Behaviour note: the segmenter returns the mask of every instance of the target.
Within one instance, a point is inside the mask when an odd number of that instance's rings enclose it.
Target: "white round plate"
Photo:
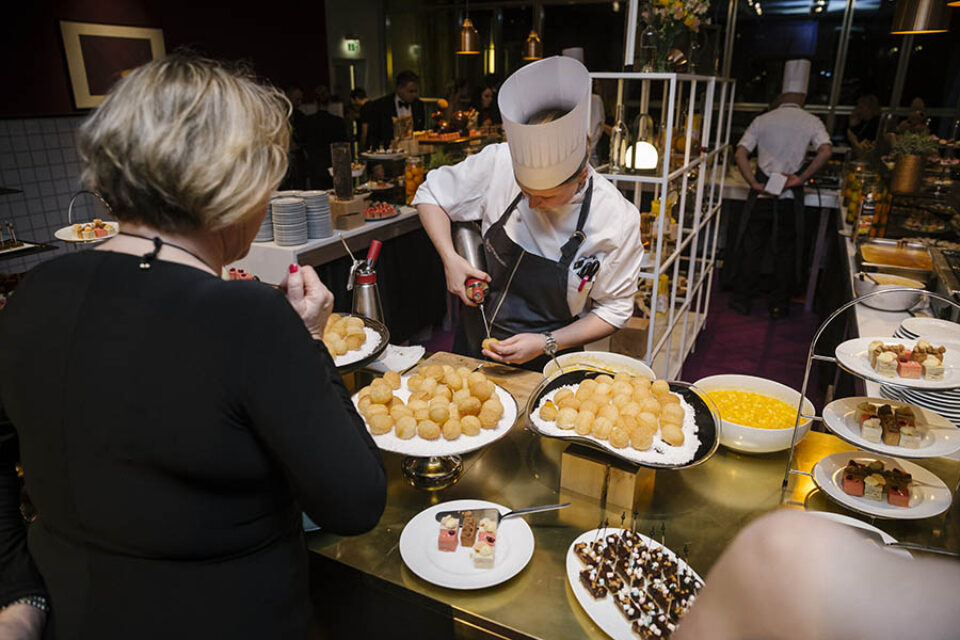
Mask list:
[[[955,341],[960,341],[960,324],[936,318],[918,317],[910,317],[904,319],[900,325],[906,334],[911,334],[922,337],[930,341],[940,340]]]
[[[942,380],[933,381],[898,377],[890,378],[881,376],[871,367],[867,352],[870,342],[879,341],[888,344],[902,344],[908,349],[912,349],[916,342],[915,340],[893,339],[889,337],[864,337],[845,341],[836,347],[835,355],[840,364],[853,373],[866,379],[884,384],[897,384],[916,389],[951,389],[960,387],[960,343],[942,343],[947,348],[944,357],[944,375]]]
[[[516,402],[512,395],[500,386],[495,384],[495,392],[505,410],[495,429],[484,429],[476,436],[462,435],[455,440],[446,440],[442,436],[436,440],[426,440],[418,436],[405,440],[397,437],[394,431],[381,435],[371,435],[378,447],[383,450],[415,457],[445,456],[465,454],[479,449],[505,436],[516,422],[518,411]],[[401,376],[401,389],[394,391],[394,395],[400,398],[406,403],[411,394],[406,385],[410,375]],[[354,394],[352,401],[358,406],[358,395]]]
[[[871,402],[881,404],[904,405],[908,404],[879,398],[852,397],[834,401],[823,409],[823,420],[827,427],[840,438],[855,446],[878,453],[906,458],[927,458],[948,455],[960,450],[960,430],[944,417],[930,410],[914,405],[910,405],[918,414],[918,420],[922,434],[920,446],[916,449],[871,442],[862,438],[856,416],[856,406],[863,402]]]
[[[838,452],[820,460],[813,466],[813,478],[820,489],[830,498],[839,504],[857,512],[882,518],[910,520],[932,517],[944,512],[950,507],[952,498],[950,491],[940,478],[926,469],[908,461],[861,452]],[[897,467],[912,476],[910,507],[893,506],[884,501],[875,501],[863,497],[851,496],[842,490],[842,478],[843,470],[851,459],[863,465],[878,460],[884,463],[885,468]]]
[[[101,242],[116,236],[119,230],[119,224],[114,221],[106,221],[112,227],[112,231],[105,236],[91,239],[85,239],[77,238],[72,225],[61,228],[55,231],[55,238],[66,242],[82,244],[87,244]],[[92,224],[90,222],[76,224]]]
[[[465,548],[459,545],[455,552],[443,552],[438,549],[439,524],[434,515],[441,511],[494,508],[503,514],[512,510],[496,503],[480,500],[456,500],[438,504],[421,511],[408,522],[401,533],[399,548],[402,559],[409,569],[422,579],[439,586],[454,589],[466,590],[487,588],[504,582],[514,577],[528,564],[534,552],[535,542],[532,530],[523,517],[516,517],[501,522],[496,535],[494,567],[487,569],[474,568],[472,548]]]
[[[890,544],[898,542],[897,539],[878,528],[855,518],[841,514],[831,512],[817,511],[807,511],[813,515],[828,520],[856,529],[876,534],[882,539],[883,544]],[[914,556],[904,549],[889,547],[884,549],[893,554],[910,559]]]
[[[595,599],[580,582],[579,573],[585,568],[577,557],[573,550],[575,545],[581,542],[590,543],[598,537],[597,529],[580,534],[569,546],[566,557],[566,569],[567,579],[578,602],[592,620],[607,634],[614,639],[634,640],[638,637],[632,631],[631,624],[620,612],[609,593],[604,599]],[[680,567],[688,569],[702,582],[702,578],[680,558],[668,548],[664,548],[672,554]],[[638,532],[645,544],[660,548],[661,544]],[[603,530],[603,535],[619,534],[624,530],[617,528],[608,528]]]

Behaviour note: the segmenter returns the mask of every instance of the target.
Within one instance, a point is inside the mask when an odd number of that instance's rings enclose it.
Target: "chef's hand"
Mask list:
[[[756,191],[763,191],[765,186],[764,184],[754,179],[751,183],[751,189],[755,190]]]
[[[500,342],[490,345],[489,349],[482,350],[484,355],[499,362],[522,364],[544,354],[544,349],[546,345],[546,337],[542,334],[520,333]]]
[[[321,338],[328,318],[332,310],[334,299],[333,294],[325,287],[312,267],[291,264],[289,274],[280,285],[280,289],[284,291],[288,300],[314,338]]]
[[[801,186],[805,183],[802,178],[795,174],[789,174],[786,182],[784,188],[792,188],[797,186]]]
[[[19,603],[5,608],[0,612],[0,638],[15,640],[40,640],[43,634],[47,614],[37,608],[27,604]]]
[[[461,256],[457,255],[452,255],[444,264],[445,274],[448,291],[459,297],[468,306],[474,307],[478,306],[466,296],[465,283],[468,278],[476,278],[489,283],[491,279],[489,275],[481,270],[477,269]]]

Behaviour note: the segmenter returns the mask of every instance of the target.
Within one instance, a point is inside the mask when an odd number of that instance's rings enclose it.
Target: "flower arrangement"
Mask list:
[[[908,132],[898,134],[893,145],[893,156],[907,156],[911,155],[926,156],[933,155],[938,149],[938,141],[936,137],[926,134]]]
[[[668,58],[676,40],[685,31],[698,32],[710,5],[710,0],[653,0],[646,10],[642,12],[641,16],[648,26],[646,32],[652,27],[656,33],[654,67],[654,71],[668,71]]]

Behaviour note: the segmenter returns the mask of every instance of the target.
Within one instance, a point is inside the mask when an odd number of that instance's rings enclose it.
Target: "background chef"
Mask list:
[[[473,307],[464,290],[465,279],[475,276],[491,283],[485,307],[492,335],[502,341],[482,353],[496,360],[539,367],[546,361],[545,351],[572,349],[611,334],[631,317],[642,255],[639,211],[611,184],[587,165],[587,132],[591,82],[586,68],[573,58],[551,57],[523,67],[504,82],[498,98],[508,143],[491,145],[457,165],[431,171],[413,199],[424,226],[444,263],[448,290]],[[451,221],[480,221],[488,274],[478,270],[456,253],[451,236]],[[462,326],[454,350],[476,356],[476,336],[463,336]]]
[[[739,261],[736,277],[735,295],[729,303],[731,308],[744,315],[749,315],[751,298],[758,288],[763,257],[771,240],[774,248],[774,282],[767,300],[771,318],[776,319],[787,315],[789,299],[795,282],[800,281],[801,257],[804,205],[803,185],[829,160],[832,153],[829,135],[821,119],[803,110],[811,63],[807,60],[790,60],[785,65],[782,92],[777,100],[779,106],[753,120],[739,142],[736,151],[738,169],[751,188],[741,216],[734,253]],[[811,146],[817,150],[814,159],[803,169],[807,149]],[[751,169],[748,158],[756,148],[758,156],[756,173]],[[782,183],[773,188],[778,179]]]

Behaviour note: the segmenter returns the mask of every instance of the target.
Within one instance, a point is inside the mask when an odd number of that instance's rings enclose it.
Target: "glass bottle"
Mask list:
[[[610,172],[614,174],[624,173],[625,169],[626,157],[630,142],[630,137],[629,130],[624,120],[624,105],[618,103],[616,113],[616,122],[611,132],[610,155]]]

